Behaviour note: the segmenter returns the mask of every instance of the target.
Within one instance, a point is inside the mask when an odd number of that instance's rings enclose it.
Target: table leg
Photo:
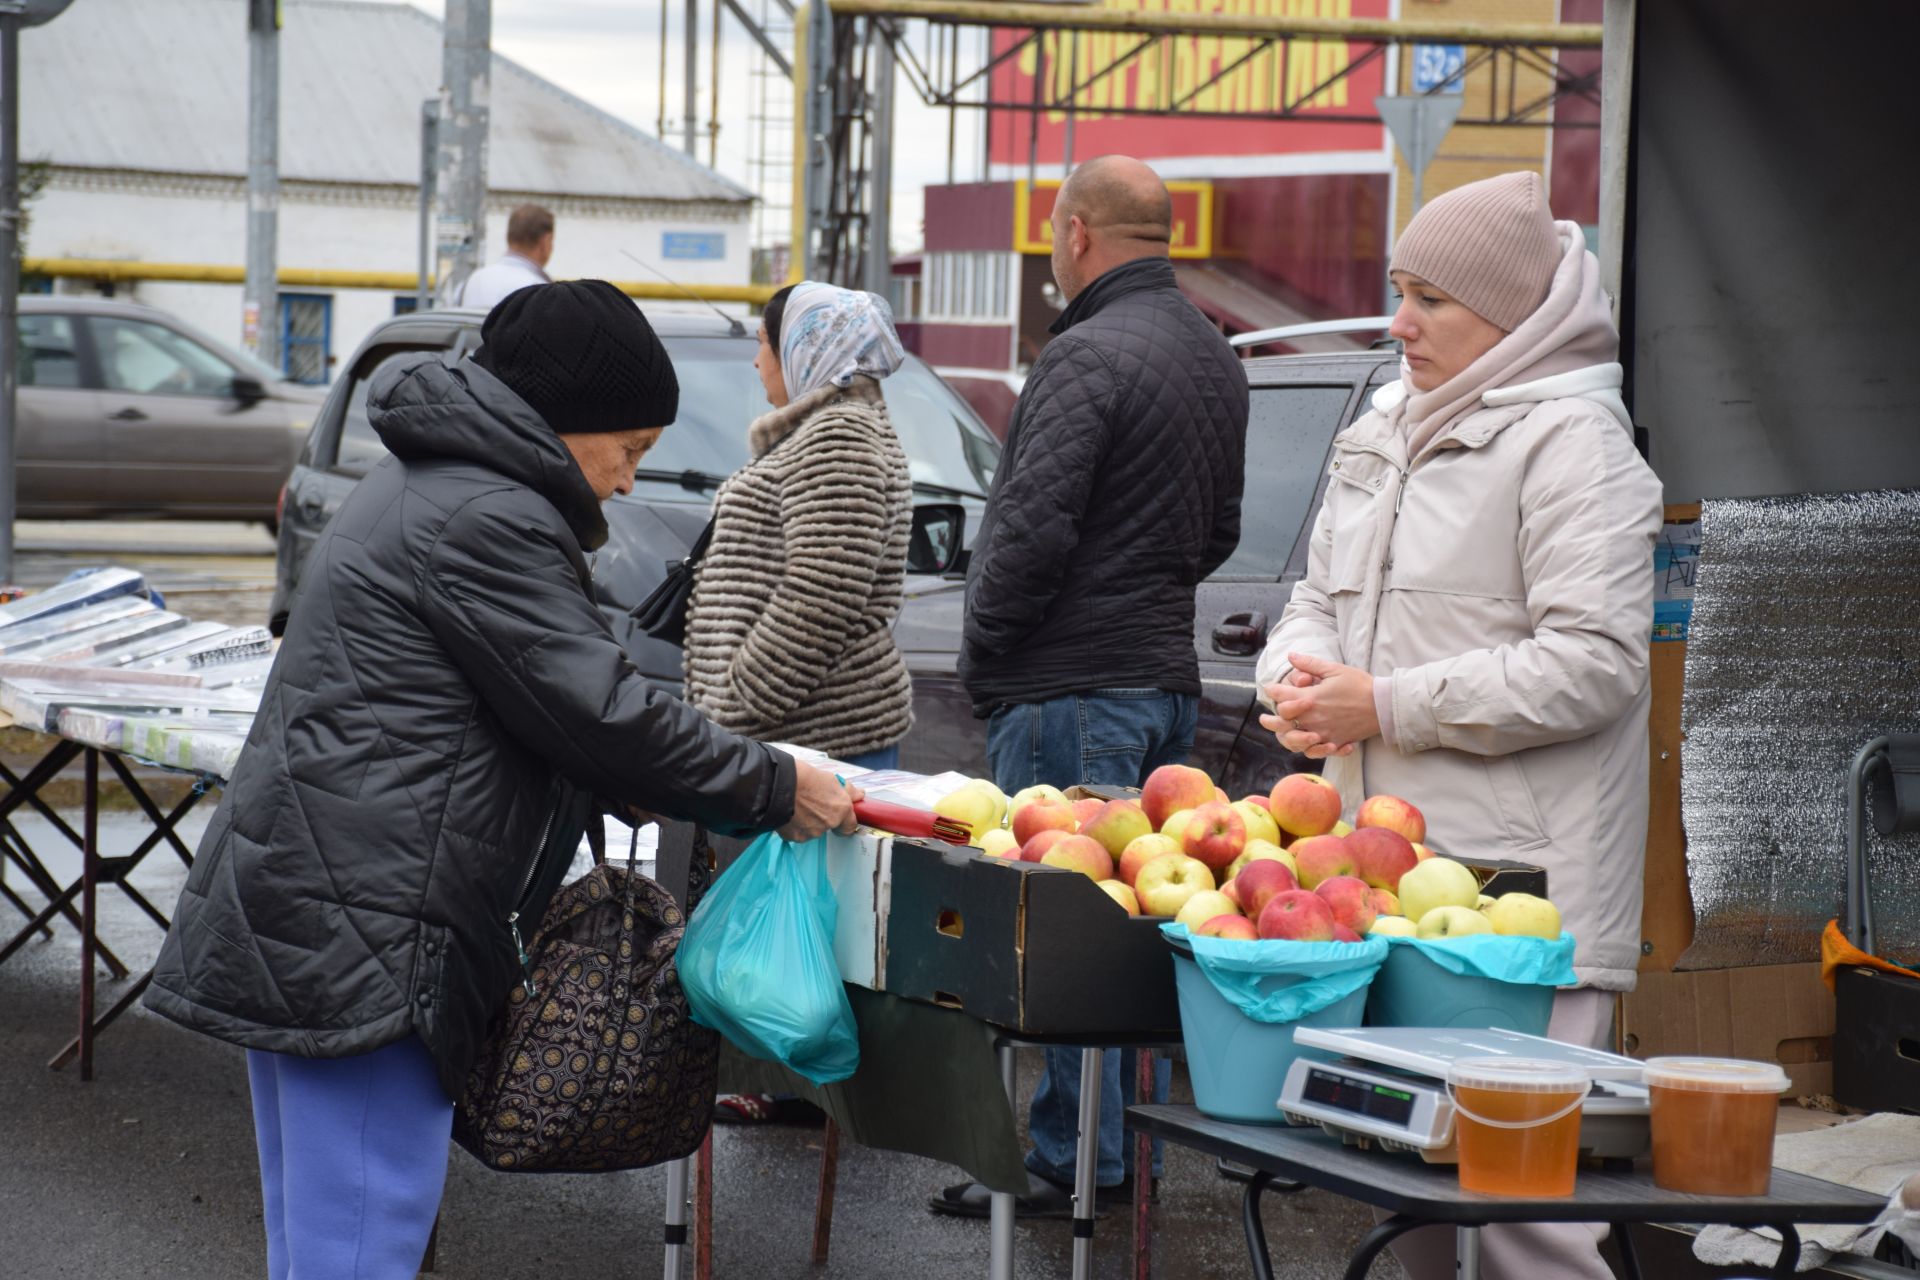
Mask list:
[[[1014,1209],[1015,1195],[994,1191],[990,1196],[990,1280],[1013,1280],[1015,1221]],[[1011,1103],[1016,1103],[1017,1078],[1015,1049],[1009,1045],[1003,1045],[999,1050],[1002,1083]]]
[[[1456,1275],[1459,1280],[1480,1280],[1481,1244],[1480,1228],[1476,1226],[1458,1226],[1456,1230]]]
[[[89,748],[85,753],[85,798],[83,850],[80,1025],[78,1031],[80,1076],[83,1083],[93,1079],[93,1024],[95,985],[94,965],[98,856],[98,808],[99,752]]]
[[[1264,1226],[1260,1213],[1260,1198],[1266,1187],[1273,1179],[1273,1175],[1265,1171],[1256,1171],[1243,1194],[1243,1227],[1248,1246],[1254,1280],[1273,1280],[1270,1256],[1264,1232]]]
[[[666,1167],[666,1199],[664,1219],[664,1280],[680,1280],[683,1269],[682,1261],[687,1241],[687,1210],[689,1194],[689,1156],[668,1163]]]
[[[1133,1230],[1132,1259],[1134,1280],[1151,1280],[1151,1243],[1150,1202],[1153,1185],[1152,1136],[1142,1130],[1134,1134],[1133,1187]],[[1154,1092],[1155,1065],[1151,1049],[1140,1049],[1136,1055],[1136,1102],[1157,1101]]]
[[[1615,1242],[1625,1276],[1625,1280],[1643,1280],[1643,1274],[1636,1248],[1632,1238],[1631,1223],[1619,1222],[1612,1225],[1612,1237]]]
[[[1351,1258],[1344,1274],[1344,1280],[1365,1280],[1378,1256],[1391,1242],[1407,1232],[1428,1224],[1421,1220],[1403,1215],[1396,1215],[1377,1224],[1368,1232]]]
[[[711,1280],[713,1245],[713,1186],[714,1142],[712,1126],[710,1125],[695,1159],[694,1250],[694,1280]]]
[[[1095,1219],[1096,1178],[1099,1154],[1099,1119],[1102,1085],[1104,1051],[1097,1048],[1082,1049],[1078,1140],[1076,1150],[1072,1273],[1073,1280],[1092,1280],[1092,1247]]]
[[[822,1137],[822,1151],[818,1178],[811,1260],[814,1266],[823,1266],[828,1260],[837,1176],[837,1164],[840,1133],[837,1124],[830,1115],[825,1122]]]
[[[1797,1229],[1792,1222],[1772,1224],[1780,1234],[1782,1242],[1780,1255],[1769,1275],[1778,1278],[1791,1278],[1796,1274],[1801,1248],[1801,1244]]]

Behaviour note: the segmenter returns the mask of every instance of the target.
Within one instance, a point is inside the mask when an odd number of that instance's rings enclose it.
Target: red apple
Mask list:
[[[1215,788],[1209,776],[1201,770],[1181,765],[1166,765],[1158,768],[1149,776],[1142,789],[1141,803],[1155,830],[1162,830],[1166,819],[1179,810],[1196,808],[1213,800]]]
[[[1257,940],[1260,936],[1254,922],[1241,915],[1221,914],[1203,922],[1195,932],[1201,936],[1243,940]]]
[[[1276,824],[1286,833],[1296,836],[1313,836],[1328,833],[1340,821],[1341,799],[1338,788],[1317,774],[1295,773],[1282,778],[1270,792],[1269,807]]]
[[[1362,804],[1355,818],[1356,830],[1383,828],[1398,833],[1411,844],[1425,840],[1426,828],[1424,817],[1419,809],[1402,799],[1387,795],[1369,797]]]
[[[1089,818],[1081,822],[1080,834],[1096,839],[1116,859],[1123,857],[1125,850],[1134,840],[1152,833],[1152,826],[1138,801],[1122,799],[1105,803]]]
[[[1270,797],[1263,795],[1250,795],[1243,798],[1244,802],[1253,805],[1270,812]]]
[[[1039,859],[1042,864],[1080,872],[1096,882],[1111,879],[1113,875],[1113,859],[1098,842],[1086,836],[1068,835],[1054,843]]]
[[[1345,846],[1353,861],[1356,874],[1370,886],[1395,891],[1402,875],[1417,865],[1419,860],[1412,844],[1396,831],[1380,826],[1363,826],[1345,839]]]
[[[1220,886],[1220,891],[1232,901],[1234,905],[1244,911],[1246,905],[1240,898],[1236,879],[1229,879]]]
[[[1326,902],[1311,892],[1296,890],[1277,894],[1263,910],[1258,919],[1257,930],[1261,938],[1323,942],[1333,940],[1336,922]]]
[[[1149,863],[1161,857],[1177,855],[1184,856],[1177,842],[1168,837],[1151,833],[1134,839],[1126,846],[1118,863],[1117,878],[1131,887],[1135,885],[1140,871]]]
[[[1400,905],[1397,896],[1388,890],[1374,888],[1369,891],[1369,900],[1373,905],[1377,916],[1401,916]]]
[[[1324,880],[1337,876],[1353,875],[1355,870],[1352,858],[1346,847],[1347,837],[1322,835],[1301,839],[1287,851],[1293,855],[1297,877],[1302,888],[1310,890]]]
[[[1346,926],[1335,922],[1333,941],[1347,943],[1357,943],[1363,941],[1362,937]]]
[[[1215,801],[1221,803],[1231,803],[1231,797],[1221,788],[1215,785],[1213,793]]]
[[[1063,829],[1048,829],[1040,832],[1021,846],[1019,856],[1020,860],[1031,862],[1039,862],[1046,853],[1057,843],[1073,834],[1071,831]]]
[[[1071,807],[1078,827],[1083,831],[1086,824],[1105,807],[1107,802],[1093,797],[1087,797],[1071,802]]]
[[[1185,852],[1207,864],[1212,871],[1219,872],[1236,860],[1247,845],[1247,830],[1243,818],[1230,804],[1214,801],[1197,808],[1181,830],[1180,841]]]
[[[1077,823],[1071,802],[1042,797],[1034,800],[1013,811],[1010,826],[1015,838],[1024,845],[1043,830],[1061,830],[1071,833],[1077,830]]]
[[[1203,863],[1182,853],[1155,859],[1142,868],[1136,880],[1134,887],[1144,913],[1159,916],[1174,917],[1193,894],[1213,889],[1215,884],[1211,870]]]
[[[1373,891],[1364,881],[1352,876],[1336,876],[1320,882],[1314,892],[1326,901],[1337,923],[1344,925],[1358,935],[1365,934],[1371,927],[1378,913],[1369,896]]]
[[[1237,887],[1235,893],[1245,914],[1257,919],[1268,903],[1278,894],[1295,890],[1299,887],[1294,877],[1285,864],[1276,860],[1262,859],[1248,864],[1231,883]]]

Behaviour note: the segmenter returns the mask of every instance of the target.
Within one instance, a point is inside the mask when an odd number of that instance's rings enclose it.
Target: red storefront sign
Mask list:
[[[1213,184],[1203,181],[1173,181],[1165,183],[1172,200],[1174,222],[1170,256],[1177,258],[1208,258],[1212,252]],[[1030,186],[1024,179],[1015,184],[1014,248],[1024,254],[1050,254],[1052,245],[1051,218],[1061,183],[1057,180],[1042,180]]]

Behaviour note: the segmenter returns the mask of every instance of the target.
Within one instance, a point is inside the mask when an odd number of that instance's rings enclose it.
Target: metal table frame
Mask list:
[[[1537,1199],[1493,1197],[1460,1190],[1452,1166],[1427,1165],[1407,1156],[1351,1148],[1318,1129],[1244,1125],[1209,1119],[1190,1106],[1145,1105],[1128,1108],[1127,1123],[1141,1132],[1252,1166],[1257,1171],[1243,1198],[1243,1224],[1255,1278],[1273,1280],[1260,1212],[1260,1194],[1279,1176],[1369,1204],[1393,1215],[1367,1232],[1343,1272],[1347,1280],[1364,1280],[1378,1255],[1396,1238],[1421,1226],[1452,1225],[1458,1230],[1460,1276],[1478,1280],[1478,1229],[1491,1224],[1519,1222],[1702,1223],[1772,1227],[1782,1235],[1782,1250],[1770,1276],[1792,1277],[1801,1250],[1795,1222],[1869,1223],[1884,1209],[1885,1197],[1777,1169],[1768,1195],[1752,1197],[1705,1196],[1659,1190],[1645,1172],[1582,1171],[1572,1197]],[[1615,1236],[1628,1280],[1640,1280],[1642,1272],[1628,1231],[1621,1230]]]

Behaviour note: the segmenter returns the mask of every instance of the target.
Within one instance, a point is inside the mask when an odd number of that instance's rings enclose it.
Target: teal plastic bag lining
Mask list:
[[[1458,976],[1491,978],[1513,983],[1552,986],[1573,986],[1578,980],[1573,967],[1575,938],[1565,931],[1556,939],[1488,934],[1471,934],[1438,941],[1390,935],[1384,939],[1390,946],[1411,946],[1443,969]]]
[[[1358,943],[1321,943],[1226,939],[1192,935],[1184,924],[1162,924],[1162,933],[1189,954],[1219,993],[1249,1018],[1262,1023],[1289,1023],[1325,1008],[1369,985],[1389,952],[1385,938],[1369,937]]]
[[[824,838],[795,845],[770,832],[753,842],[721,875],[693,912],[678,952],[678,971],[696,1023],[714,1029],[750,1056],[781,1063],[819,1086],[851,1077],[860,1062],[858,1032],[833,951],[838,905],[827,875]]]

